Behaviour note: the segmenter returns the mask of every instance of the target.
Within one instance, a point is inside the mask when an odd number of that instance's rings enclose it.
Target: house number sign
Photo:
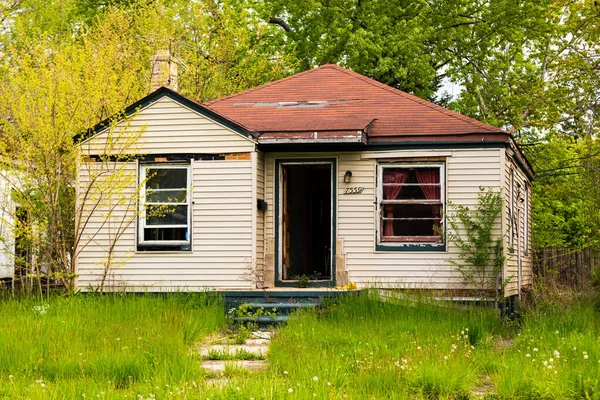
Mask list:
[[[363,192],[364,188],[362,187],[349,187],[344,189],[344,194],[359,194]]]

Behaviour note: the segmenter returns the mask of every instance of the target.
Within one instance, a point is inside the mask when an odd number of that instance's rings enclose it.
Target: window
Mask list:
[[[377,244],[387,246],[406,247],[406,244],[443,246],[443,238],[438,229],[442,228],[442,218],[444,201],[443,164],[388,164],[379,166],[378,183],[379,190],[378,194],[379,236]]]
[[[140,212],[138,242],[140,250],[182,250],[189,249],[190,239],[190,222],[191,218],[190,195],[190,169],[188,164],[176,164],[164,165],[150,164],[141,166],[140,175],[144,181],[142,187],[140,199]]]

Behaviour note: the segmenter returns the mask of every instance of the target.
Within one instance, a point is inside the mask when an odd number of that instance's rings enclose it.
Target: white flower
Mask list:
[[[554,350],[553,355],[554,353],[554,355],[557,359],[560,358],[560,354],[558,350]]]
[[[546,366],[548,365],[548,362],[547,361],[543,361],[543,365]]]
[[[318,381],[318,377],[316,376],[314,376],[313,379],[314,381]]]
[[[448,358],[448,356],[444,356],[444,360],[447,360]]]
[[[536,348],[534,348],[533,351],[536,352],[539,350]]]
[[[403,357],[402,362],[402,363],[406,364],[407,363],[407,359],[404,359]]]
[[[527,355],[526,353],[526,357],[530,357],[532,356],[528,353]]]
[[[416,349],[418,350],[421,350],[421,347],[419,346],[418,345]]]
[[[327,385],[329,386],[333,385],[329,382],[327,382]]]
[[[548,365],[548,369],[552,369],[554,367],[552,365]]]
[[[554,361],[553,357],[552,359],[551,357],[549,360],[550,363],[553,363]]]
[[[587,360],[589,358],[587,354],[584,354],[583,358]]]
[[[286,375],[288,374],[288,371],[283,371],[283,374]]]
[[[293,391],[292,387],[291,389],[290,387],[288,390],[289,393],[292,393]]]
[[[574,346],[572,350],[575,351],[578,349],[575,347]]]

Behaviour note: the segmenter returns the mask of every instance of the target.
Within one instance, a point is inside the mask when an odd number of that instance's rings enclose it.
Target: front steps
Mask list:
[[[255,323],[260,327],[273,326],[287,322],[291,313],[300,309],[313,309],[319,307],[325,299],[336,298],[340,296],[359,292],[329,289],[268,289],[266,290],[234,290],[222,292],[224,298],[227,315],[232,317],[234,323]]]

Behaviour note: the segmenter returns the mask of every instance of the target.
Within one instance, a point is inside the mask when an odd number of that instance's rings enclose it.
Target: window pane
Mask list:
[[[187,225],[188,209],[188,205],[148,205],[146,208],[146,225]]]
[[[163,203],[185,203],[187,200],[187,190],[162,190],[158,191],[149,189],[146,193],[146,202]]]
[[[147,189],[183,189],[187,188],[187,168],[149,168],[145,170],[147,179],[146,186]]]
[[[441,205],[403,204],[395,204],[393,205],[382,205],[383,231],[383,237],[388,236],[440,236],[435,230],[434,226],[440,227],[441,215]]]
[[[188,241],[188,228],[144,228],[144,237],[145,241]]]
[[[437,200],[441,199],[440,169],[436,167],[431,168],[383,168],[383,200]]]

